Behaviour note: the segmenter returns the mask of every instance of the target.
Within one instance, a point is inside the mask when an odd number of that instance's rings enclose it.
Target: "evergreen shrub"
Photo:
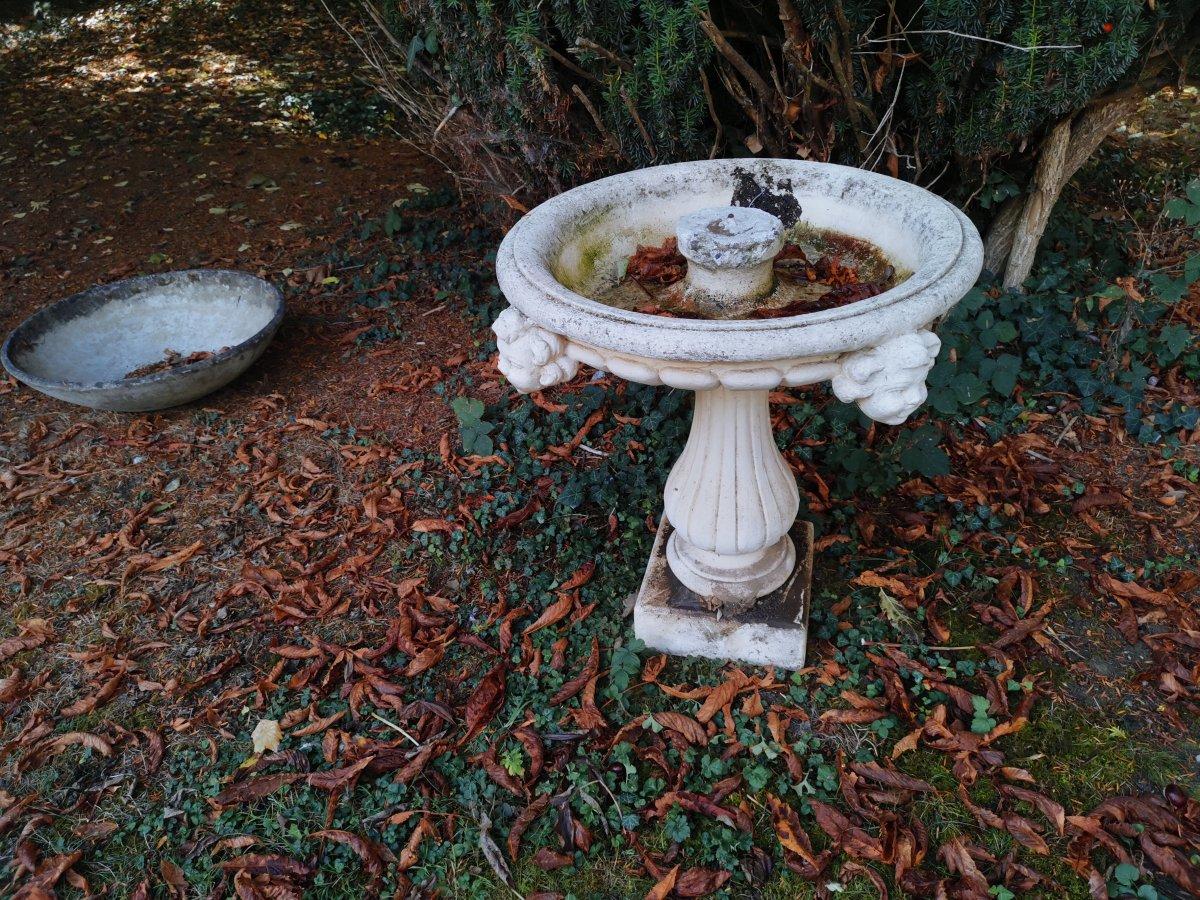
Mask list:
[[[456,168],[526,202],[603,174],[652,164],[717,155],[761,154],[841,162],[889,172],[974,204],[983,219],[1025,186],[1040,138],[1053,123],[1111,98],[1155,88],[1181,77],[1200,34],[1200,3],[1190,0],[781,0],[366,0],[391,52],[374,54],[377,67],[434,106],[427,118],[451,152]]]

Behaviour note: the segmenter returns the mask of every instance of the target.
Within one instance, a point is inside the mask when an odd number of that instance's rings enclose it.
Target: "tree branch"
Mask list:
[[[772,92],[766,82],[738,51],[732,46],[706,13],[700,13],[699,24],[716,48],[750,85],[758,95],[759,102],[772,107]]]

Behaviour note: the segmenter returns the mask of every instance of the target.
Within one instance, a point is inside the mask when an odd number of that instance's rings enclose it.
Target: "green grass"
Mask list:
[[[1060,701],[1050,701],[1037,708],[1028,727],[1000,742],[1010,762],[1029,770],[1045,793],[1062,803],[1070,813],[1086,813],[1106,797],[1139,789],[1160,789],[1170,782],[1190,780],[1188,767],[1181,756],[1132,736],[1115,724],[1106,723],[1103,716]]]
[[[1038,783],[1029,786],[1062,804],[1068,814],[1085,814],[1107,797],[1130,792],[1160,789],[1170,782],[1189,782],[1188,767],[1183,757],[1133,737],[1086,710],[1067,703],[1049,701],[1039,708],[1027,728],[998,742],[1009,764],[1027,769]],[[918,750],[901,756],[897,766],[908,774],[930,781],[938,792],[921,795],[914,803],[911,812],[928,826],[933,847],[957,835],[969,839],[999,858],[1015,848],[1020,860],[1042,874],[1070,897],[1088,898],[1087,886],[1065,862],[1068,839],[1057,835],[1035,809],[1019,801],[1014,810],[1044,829],[1052,853],[1043,857],[1016,844],[1008,833],[981,827],[957,794],[958,779],[950,769],[950,759],[932,751]],[[982,778],[969,788],[969,797],[976,805],[994,809],[999,796],[993,784]]]
[[[540,891],[553,891],[580,900],[612,898],[642,897],[653,887],[653,882],[640,874],[637,854],[631,850],[617,851],[602,857],[578,855],[576,865],[552,872],[544,872],[533,861],[534,848],[530,847],[513,873],[518,892],[523,896]],[[498,890],[493,896],[497,898],[512,898],[513,894],[506,890]]]

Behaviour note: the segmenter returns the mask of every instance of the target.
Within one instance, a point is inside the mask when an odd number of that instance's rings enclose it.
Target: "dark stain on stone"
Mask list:
[[[765,173],[759,175],[738,167],[733,173],[736,180],[736,185],[730,205],[757,209],[770,213],[781,220],[785,228],[791,228],[800,220],[802,212],[801,205],[794,195],[791,179],[781,179],[777,181],[770,175]]]

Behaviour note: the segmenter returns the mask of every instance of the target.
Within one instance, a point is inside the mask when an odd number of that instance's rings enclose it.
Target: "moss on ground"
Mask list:
[[[1139,789],[1160,789],[1171,782],[1191,780],[1188,767],[1181,755],[1131,735],[1101,715],[1064,702],[1050,701],[1037,709],[1027,727],[1004,740],[1002,746],[1011,763],[1027,768],[1045,792],[1067,807],[1068,812],[1085,813],[1107,797]]]
[[[544,872],[535,864],[531,855],[525,856],[513,872],[518,892],[523,896],[540,891],[556,892],[578,900],[605,900],[644,896],[653,886],[653,882],[641,875],[636,854],[630,851],[601,858],[579,856],[575,866],[552,872]],[[496,894],[497,900],[502,897],[511,898],[512,892],[504,890]]]

